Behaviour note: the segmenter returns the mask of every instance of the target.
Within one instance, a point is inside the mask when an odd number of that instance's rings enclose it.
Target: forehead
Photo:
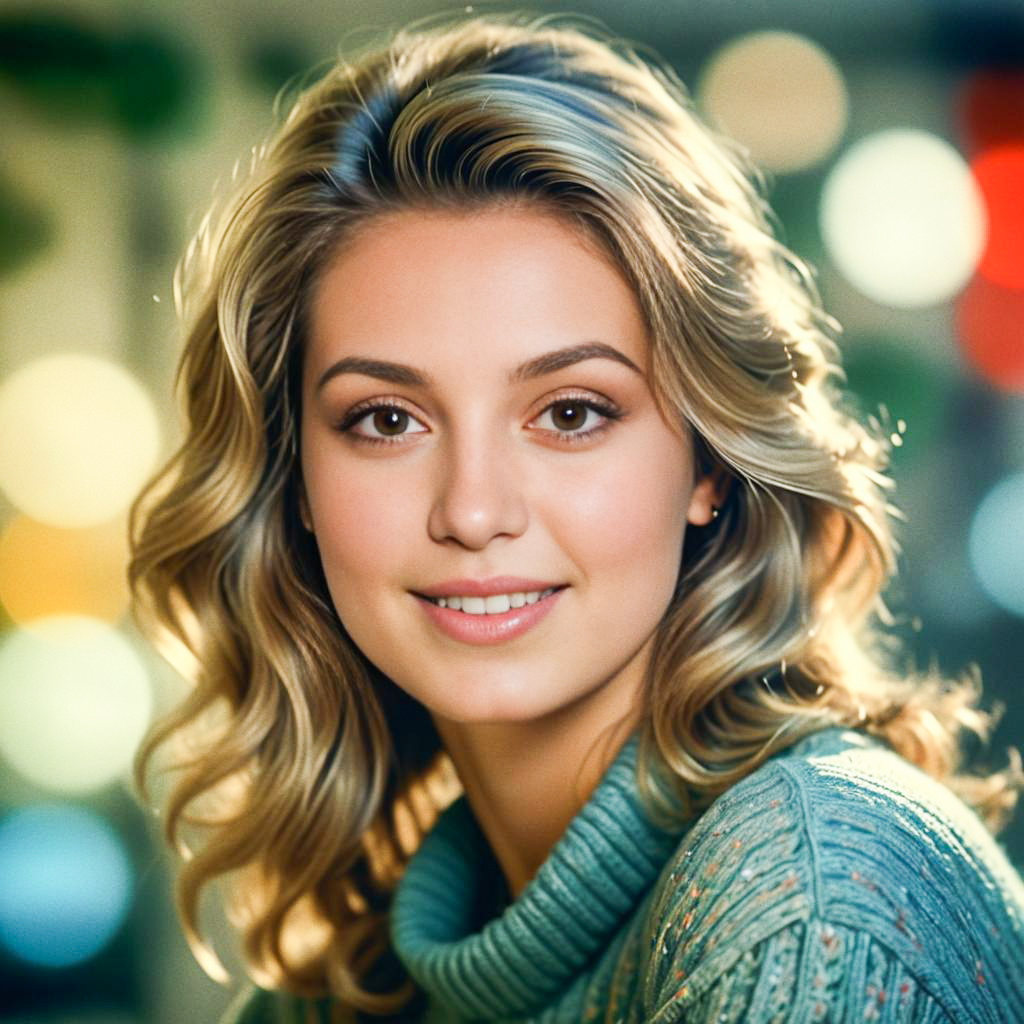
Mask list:
[[[509,366],[560,346],[597,341],[615,346],[641,367],[647,363],[647,331],[640,305],[625,278],[587,234],[564,219],[535,208],[491,207],[473,211],[407,210],[383,214],[362,225],[329,259],[312,293],[308,361],[311,371],[343,356],[357,354],[420,364],[458,360]]]

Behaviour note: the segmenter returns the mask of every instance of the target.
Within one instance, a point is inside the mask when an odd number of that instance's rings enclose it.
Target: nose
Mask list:
[[[455,438],[438,452],[437,484],[428,522],[428,531],[433,540],[440,543],[454,543],[469,550],[481,550],[498,537],[514,538],[525,532],[528,521],[528,506],[524,489],[526,482],[509,445],[486,439],[479,434]]]

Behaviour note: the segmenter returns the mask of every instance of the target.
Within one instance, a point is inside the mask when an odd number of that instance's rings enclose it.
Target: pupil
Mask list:
[[[377,411],[374,415],[374,425],[379,433],[387,435],[394,435],[402,433],[408,425],[408,414],[398,409],[386,409]]]
[[[555,406],[553,413],[553,422],[560,428],[570,430],[578,429],[583,421],[585,414],[585,409],[581,404],[563,403]]]

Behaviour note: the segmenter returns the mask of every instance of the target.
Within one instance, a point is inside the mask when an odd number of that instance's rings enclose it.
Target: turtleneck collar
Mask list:
[[[479,910],[499,876],[493,855],[464,795],[446,809],[409,863],[392,903],[391,935],[394,948],[411,975],[431,997],[465,1017],[516,1017],[537,1013],[567,991],[578,974],[608,944],[641,902],[674,850],[685,827],[667,833],[648,818],[636,793],[635,766],[638,737],[635,732],[626,742],[587,801],[518,898],[499,915],[480,927]]]

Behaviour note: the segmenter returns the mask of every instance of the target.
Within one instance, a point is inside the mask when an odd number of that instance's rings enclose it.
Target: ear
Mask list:
[[[716,518],[728,494],[730,483],[730,476],[718,465],[701,472],[695,483],[687,513],[687,523],[696,526],[706,526]]]

